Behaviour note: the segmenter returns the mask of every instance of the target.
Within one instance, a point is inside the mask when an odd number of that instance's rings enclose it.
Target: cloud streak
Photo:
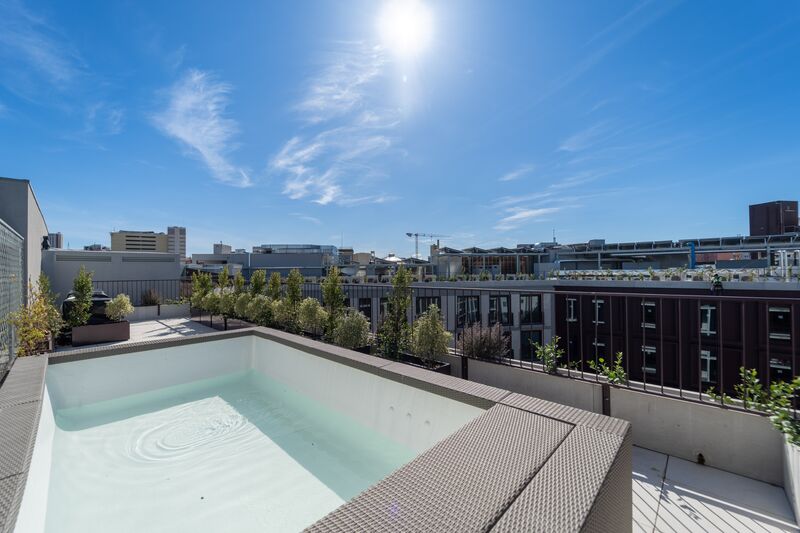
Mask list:
[[[400,116],[398,111],[387,106],[375,97],[375,85],[383,75],[387,61],[381,49],[364,43],[340,43],[338,51],[330,56],[327,64],[320,73],[311,79],[305,96],[295,107],[301,118],[309,126],[290,138],[270,160],[269,171],[284,180],[283,194],[294,200],[306,199],[322,205],[333,204],[346,206],[393,201],[394,196],[371,193],[373,183],[386,177],[378,159],[397,151],[394,131],[399,123]]]
[[[164,134],[178,141],[189,153],[203,162],[217,181],[229,185],[239,187],[247,187],[253,185],[248,170],[233,163],[230,159],[230,153],[236,148],[233,140],[239,129],[236,121],[227,117],[226,112],[232,87],[228,84],[218,80],[210,73],[191,68],[185,75],[166,91],[167,101],[166,107],[153,116],[153,123]]]
[[[495,224],[494,229],[500,231],[507,231],[515,229],[524,224],[532,220],[544,217],[544,216],[555,213],[561,210],[561,207],[532,208],[525,208],[513,207],[508,210],[510,214],[500,220]]]
[[[518,179],[530,173],[535,169],[534,165],[528,164],[519,167],[512,171],[505,174],[498,179],[498,181],[503,182],[513,181]]]
[[[18,2],[17,1],[0,2],[0,55],[3,59],[6,73],[14,72],[16,77],[29,77],[26,71],[21,68],[21,63],[31,68],[50,85],[60,89],[72,82],[82,74],[85,67],[82,59],[73,46],[52,26],[44,19],[33,14]],[[6,86],[14,81],[6,78]]]

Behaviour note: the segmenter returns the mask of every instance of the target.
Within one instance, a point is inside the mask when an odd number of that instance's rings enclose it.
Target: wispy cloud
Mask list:
[[[82,74],[85,68],[84,63],[74,46],[53,26],[44,19],[27,10],[20,2],[10,0],[0,2],[0,54],[5,74],[3,83],[16,93],[19,88],[17,84],[28,85],[33,83],[32,74],[41,77],[51,86],[62,89]]]
[[[122,132],[124,126],[125,116],[125,112],[123,108],[117,105],[106,102],[97,102],[89,106],[86,111],[84,125],[84,133],[90,134],[95,133],[105,135],[116,135]]]
[[[386,60],[380,48],[360,43],[341,43],[319,75],[312,78],[305,97],[295,107],[304,121],[312,126],[303,129],[289,139],[270,161],[268,170],[284,179],[283,193],[293,200],[307,199],[323,205],[332,203],[347,206],[369,203],[383,203],[393,200],[393,196],[371,192],[374,182],[386,177],[379,159],[396,150],[394,132],[399,122],[400,113],[377,99],[374,85],[383,74]]]
[[[528,174],[534,170],[536,166],[529,164],[520,166],[512,171],[505,174],[498,179],[498,181],[504,182],[516,180]]]
[[[508,210],[508,215],[501,219],[495,224],[494,229],[498,231],[507,231],[515,229],[524,224],[532,220],[544,217],[545,216],[560,211],[561,207],[529,208],[525,208],[513,207]]]
[[[608,124],[605,122],[599,122],[571,136],[563,141],[559,147],[560,151],[575,152],[587,149],[602,139],[602,138],[608,131]]]
[[[368,45],[362,42],[342,43],[330,59],[329,64],[316,76],[310,82],[305,98],[297,104],[297,108],[309,122],[317,123],[346,114],[362,106],[367,96],[369,84],[382,73],[382,69],[387,60],[379,47]]]
[[[219,80],[208,72],[192,69],[166,91],[167,101],[165,108],[153,116],[153,122],[164,134],[180,141],[187,150],[205,164],[215,179],[226,184],[239,187],[249,187],[252,183],[248,170],[233,163],[229,158],[231,152],[236,148],[233,139],[238,132],[238,123],[225,115],[232,86]]]
[[[313,223],[317,225],[321,225],[322,223],[320,219],[303,213],[291,213],[290,215],[298,219]]]

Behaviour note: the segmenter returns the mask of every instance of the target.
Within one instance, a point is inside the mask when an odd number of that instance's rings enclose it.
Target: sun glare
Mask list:
[[[378,23],[378,29],[382,43],[387,49],[402,59],[409,60],[419,55],[428,45],[432,37],[433,25],[433,19],[431,11],[427,6],[418,0],[388,0],[383,6]]]

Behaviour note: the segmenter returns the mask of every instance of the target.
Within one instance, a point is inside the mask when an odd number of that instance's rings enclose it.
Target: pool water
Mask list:
[[[104,532],[297,531],[303,529],[419,454],[345,415],[253,370],[241,372],[80,406],[54,410],[56,425],[51,466],[46,521],[47,532]]]

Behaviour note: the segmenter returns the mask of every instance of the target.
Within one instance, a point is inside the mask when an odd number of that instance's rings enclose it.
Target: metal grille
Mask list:
[[[23,238],[0,219],[0,378],[5,375],[15,356],[15,337],[13,329],[6,319],[10,313],[16,311],[23,303],[23,291],[22,254]]]

